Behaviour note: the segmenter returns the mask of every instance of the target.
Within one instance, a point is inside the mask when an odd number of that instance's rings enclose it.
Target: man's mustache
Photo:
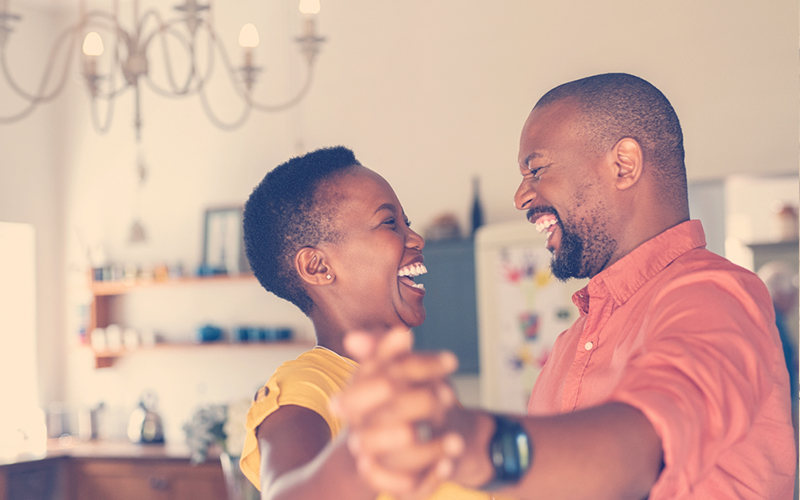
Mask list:
[[[534,217],[543,214],[551,214],[556,217],[559,224],[561,223],[560,218],[556,210],[551,207],[533,207],[527,211],[526,216],[528,221],[531,221],[535,220]]]

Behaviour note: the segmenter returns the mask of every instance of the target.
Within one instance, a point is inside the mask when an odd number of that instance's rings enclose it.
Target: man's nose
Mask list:
[[[536,197],[536,193],[534,190],[524,178],[518,188],[514,196],[514,201],[515,207],[519,210],[528,210]]]

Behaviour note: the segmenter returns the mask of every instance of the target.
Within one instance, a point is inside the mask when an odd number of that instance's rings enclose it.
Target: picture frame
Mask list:
[[[226,274],[237,274],[249,272],[250,268],[244,251],[243,228],[243,207],[239,206],[210,208],[205,211],[204,222],[203,253],[202,263],[199,274],[203,275]]]

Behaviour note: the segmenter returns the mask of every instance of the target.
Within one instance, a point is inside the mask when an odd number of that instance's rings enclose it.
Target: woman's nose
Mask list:
[[[409,232],[405,239],[406,247],[411,248],[415,248],[421,251],[425,247],[425,242],[423,237],[410,228],[407,228]]]

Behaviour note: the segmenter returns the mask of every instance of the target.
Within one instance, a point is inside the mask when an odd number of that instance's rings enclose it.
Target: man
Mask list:
[[[452,367],[448,357],[411,353],[408,332],[395,332],[374,343],[368,335],[353,335],[348,339],[350,351],[364,364],[353,384],[337,403],[338,411],[350,421],[350,445],[365,479],[399,495],[421,493],[448,476],[466,486],[484,488],[512,498],[675,499],[792,498],[797,447],[793,441],[788,380],[770,297],[757,276],[706,250],[701,222],[689,220],[682,133],[678,118],[666,97],[648,82],[628,74],[603,74],[560,85],[541,98],[526,121],[520,138],[519,167],[522,178],[514,203],[540,231],[548,233],[547,248],[553,253],[552,273],[561,280],[590,277],[589,284],[573,296],[581,317],[559,337],[531,395],[527,417],[494,415],[453,406],[443,379]]]

